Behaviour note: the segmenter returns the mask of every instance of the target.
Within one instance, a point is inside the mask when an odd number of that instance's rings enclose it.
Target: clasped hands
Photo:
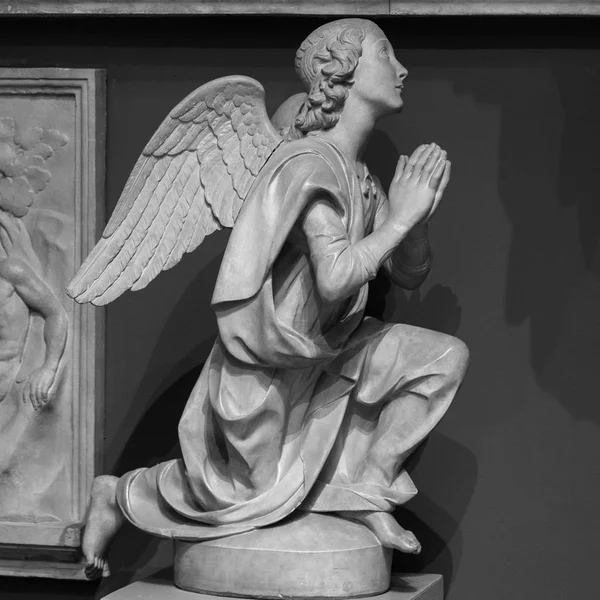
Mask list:
[[[409,231],[417,225],[426,223],[436,211],[443,195],[445,189],[450,178],[451,164],[447,157],[446,152],[434,143],[427,145],[422,145],[417,148],[410,158],[403,154],[399,159],[394,177],[389,189],[389,211],[388,220],[396,227]]]

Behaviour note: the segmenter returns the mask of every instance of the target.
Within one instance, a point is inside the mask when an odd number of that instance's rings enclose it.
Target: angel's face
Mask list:
[[[354,84],[349,92],[360,99],[376,112],[376,116],[379,117],[398,112],[403,108],[402,92],[404,81],[408,73],[406,69],[396,58],[391,44],[380,28],[373,24],[369,29],[362,43],[362,55],[359,61],[354,74]]]

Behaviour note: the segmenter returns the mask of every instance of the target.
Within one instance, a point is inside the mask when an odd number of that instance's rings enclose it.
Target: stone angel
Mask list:
[[[401,111],[407,70],[397,60],[389,40],[376,24],[363,19],[343,19],[321,26],[306,39],[297,52],[295,67],[308,92],[289,101],[277,113],[277,128],[266,115],[262,85],[248,77],[234,76],[212,81],[194,91],[172,111],[143,150],[102,237],[68,289],[76,301],[104,305],[128,290],[140,290],[162,271],[173,266],[213,231],[233,226],[212,299],[219,334],[178,425],[182,458],[114,477],[104,476],[95,479],[83,544],[89,577],[109,576],[105,554],[109,543],[125,519],[151,534],[182,540],[209,540],[276,524],[295,511],[333,514],[365,525],[385,547],[416,554],[422,549],[415,535],[396,522],[391,511],[413,497],[417,490],[402,465],[405,460],[445,414],[464,376],[468,360],[467,346],[455,337],[403,324],[387,324],[364,316],[369,283],[382,268],[397,285],[411,290],[423,283],[431,264],[426,224],[437,209],[450,176],[451,163],[437,144],[420,145],[410,157],[401,155],[388,194],[364,163],[364,152],[378,119]]]

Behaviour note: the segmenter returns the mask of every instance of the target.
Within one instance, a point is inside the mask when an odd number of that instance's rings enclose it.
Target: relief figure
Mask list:
[[[58,131],[34,125],[21,130],[11,116],[1,116],[0,121],[0,474],[0,520],[58,520],[58,514],[51,499],[43,499],[44,495],[57,480],[60,470],[53,450],[57,448],[55,425],[51,425],[52,417],[37,412],[47,407],[59,390],[68,334],[68,314],[46,278],[48,256],[40,258],[35,248],[26,222],[29,218],[39,239],[47,237],[44,224],[55,218],[52,211],[38,209],[34,204],[36,197],[45,189],[52,178],[46,161],[69,140]]]
[[[35,411],[42,408],[51,398],[67,339],[68,319],[65,310],[50,288],[35,271],[33,265],[39,262],[32,248],[26,228],[14,217],[0,208],[0,403],[5,399],[14,384],[21,365],[32,311],[44,319],[45,354],[43,363],[27,375],[22,392],[23,402],[30,402]]]

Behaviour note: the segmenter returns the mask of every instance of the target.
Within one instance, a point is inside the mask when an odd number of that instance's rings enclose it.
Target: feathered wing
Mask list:
[[[240,75],[213,80],[194,91],[172,110],[144,149],[133,170],[101,238],[68,287],[68,294],[78,302],[105,305],[126,291],[143,289],[159,273],[174,266],[186,252],[191,252],[213,231],[232,226],[253,181],[282,139],[271,123],[266,113],[263,88],[256,80]]]

